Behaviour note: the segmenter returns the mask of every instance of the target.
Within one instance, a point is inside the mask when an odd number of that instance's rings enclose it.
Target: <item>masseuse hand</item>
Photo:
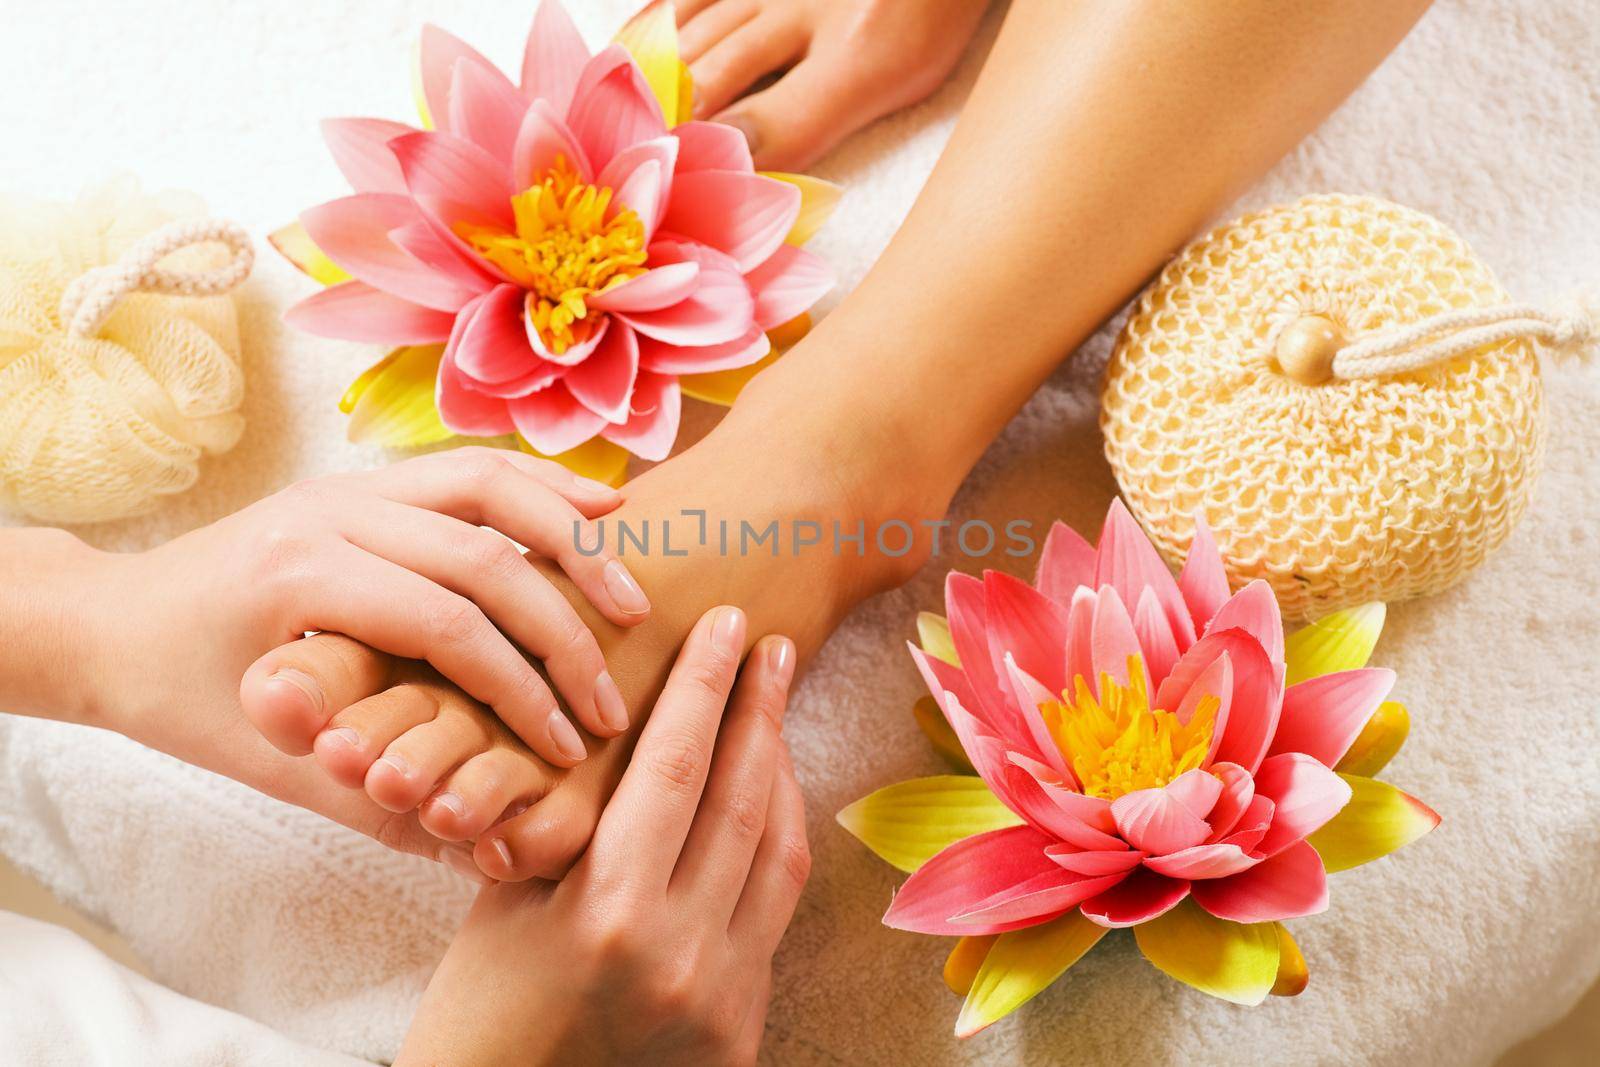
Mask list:
[[[779,730],[796,657],[788,639],[769,636],[756,644],[734,687],[745,627],[743,612],[726,606],[707,613],[692,631],[584,857],[561,883],[497,884],[486,889],[431,980],[396,1067],[553,1064],[716,1064],[753,1062],[765,1024],[772,956],[791,917],[809,868],[802,800]]]
[[[511,451],[465,448],[416,458],[380,470],[324,477],[298,484],[147,553],[100,557],[98,591],[119,608],[102,622],[101,646],[120,659],[107,673],[117,699],[137,700],[156,714],[193,703],[197,687],[225,678],[218,703],[231,704],[247,667],[263,653],[313,630],[336,631],[395,654],[423,660],[492,709],[536,754],[561,767],[582,760],[586,748],[545,682],[517,647],[538,658],[582,725],[595,736],[614,736],[626,727],[626,713],[595,640],[567,601],[506,538],[556,560],[605,618],[624,626],[640,622],[650,608],[644,594],[612,554],[583,555],[574,532],[622,501],[617,490],[575,476],[555,463]],[[257,681],[256,701],[275,710],[255,723],[275,746],[290,754],[305,755],[326,719],[293,670]],[[592,531],[582,535],[582,545],[597,544]]]

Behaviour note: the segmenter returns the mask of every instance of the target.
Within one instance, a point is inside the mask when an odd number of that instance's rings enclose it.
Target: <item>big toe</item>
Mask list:
[[[570,789],[565,783],[551,794],[520,813],[493,827],[479,838],[474,850],[474,857],[480,871],[496,881],[517,882],[535,878],[555,880],[564,876],[586,850],[603,808],[603,799],[587,791]]]
[[[240,685],[240,700],[246,718],[272,744],[285,753],[298,756],[311,753],[317,737],[335,715],[347,707],[386,688],[392,659],[340,634],[318,634],[281,646],[258,659],[247,671]]]

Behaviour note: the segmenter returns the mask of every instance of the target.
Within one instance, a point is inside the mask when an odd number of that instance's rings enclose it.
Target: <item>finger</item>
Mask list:
[[[537,554],[556,561],[586,597],[608,620],[624,627],[644,620],[650,609],[648,598],[625,566],[607,548],[603,532],[587,521],[587,514],[550,482],[572,477],[558,465],[504,450],[476,449],[467,461],[443,462],[469,449],[412,460],[362,477],[369,488],[397,502],[445,514],[474,525],[490,526]]]
[[[809,38],[799,22],[784,16],[756,17],[733,31],[690,64],[695,93],[694,115],[703,118],[717,113],[730,104],[762,77],[792,64],[804,54]]]
[[[810,870],[810,856],[805,825],[804,801],[786,752],[779,764],[769,805],[767,826],[755,856],[748,879],[729,926],[730,940],[753,959],[770,959],[789,924]]]
[[[769,960],[761,970],[750,1006],[741,1030],[733,1045],[733,1063],[755,1063],[763,1038],[766,1019],[770,1003],[773,980],[771,964]]]
[[[700,801],[717,732],[743,649],[746,620],[742,610],[726,606],[710,610],[690,633],[637,744],[630,763],[597,828],[590,860],[596,874],[665,889],[681,852]]]
[[[494,747],[469,759],[448,776],[421,807],[420,815],[423,826],[443,840],[462,841],[476,838],[501,818],[513,804],[534,802],[548,789],[549,781],[524,753],[504,747]]]
[[[567,598],[504,537],[498,533],[443,515],[381,499],[342,520],[340,530],[352,544],[470,600],[506,635],[525,651],[542,661],[579,721],[595,736],[610,737],[627,729],[627,711],[591,630],[583,623]]]
[[[373,654],[358,642],[338,634],[321,634],[288,643],[263,655],[247,670],[241,681],[240,697],[245,716],[257,730],[280,751],[297,756],[311,753],[315,737],[324,729],[332,715],[360,699],[387,688],[391,660]]]
[[[766,826],[768,804],[781,749],[779,733],[795,658],[794,645],[785,637],[767,637],[756,645],[741,673],[719,734],[706,790],[668,890],[685,897],[693,909],[721,929],[727,925],[750,873],[752,861]]]
[[[313,750],[318,763],[340,784],[353,788],[362,788],[369,769],[390,744],[411,728],[433,719],[439,711],[438,701],[426,687],[408,684],[397,686],[357,702],[335,713],[314,740]]]
[[[501,720],[543,758],[560,766],[570,766],[586,756],[582,741],[543,680],[523,656],[472,602],[408,570],[347,545],[332,552],[324,573],[335,576],[317,586],[315,600],[301,606],[293,627],[300,630],[332,630],[400,657],[425,660],[472,697],[494,709]]]
[[[679,5],[679,53],[681,61],[691,65],[712,46],[755,17],[759,12],[759,5],[753,0],[717,0],[713,3],[704,2]]]
[[[595,518],[613,511],[624,499],[621,491],[603,482],[577,475],[559,463],[513,450],[476,446],[468,446],[408,459],[376,470],[344,476],[367,484],[383,495],[409,493],[411,485],[437,486],[441,480],[454,483],[478,483],[486,486],[499,478],[501,467],[507,466],[553,491],[569,502],[586,517]]]
[[[714,116],[715,120],[734,126],[746,135],[758,169],[794,171],[804,170],[848,136],[894,107],[878,94],[863,92],[855,80],[840,77],[831,57],[814,51],[771,86],[747,97]]]

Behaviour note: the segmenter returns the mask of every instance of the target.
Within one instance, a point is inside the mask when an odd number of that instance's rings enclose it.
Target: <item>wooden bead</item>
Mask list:
[[[1280,371],[1288,377],[1303,384],[1312,385],[1323,383],[1332,377],[1334,357],[1345,342],[1336,325],[1328,319],[1318,315],[1307,315],[1301,317],[1284,329],[1277,339],[1274,353]]]

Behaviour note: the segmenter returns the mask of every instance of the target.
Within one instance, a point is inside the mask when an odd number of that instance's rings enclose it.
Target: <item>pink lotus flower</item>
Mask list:
[[[556,455],[601,437],[647,459],[664,459],[678,434],[681,376],[748,367],[769,354],[768,332],[802,314],[834,284],[829,267],[791,240],[802,212],[802,185],[755,172],[745,138],[732,127],[706,122],[675,123],[688,100],[673,37],[646,32],[653,82],[620,44],[591,55],[559,3],[547,0],[537,9],[518,86],[467,45],[437,28],[425,29],[420,52],[420,90],[426,130],[378,119],[333,119],[323,128],[334,157],[356,193],[309,210],[300,220],[317,249],[351,277],[290,308],[287,321],[313,334],[394,345],[445,344],[434,387],[438,417],[449,431],[481,437],[519,432],[537,451]]]
[[[1364,667],[1383,615],[1380,604],[1354,610],[1298,633],[1288,649],[1277,605],[1267,583],[1256,581],[1230,597],[1220,557],[1202,524],[1181,576],[1175,579],[1120,501],[1113,504],[1097,549],[1060,523],[1047,541],[1033,586],[1001,573],[948,576],[948,631],[934,618],[913,657],[982,785],[958,778],[925,779],[884,790],[842,812],[839,821],[890,860],[913,871],[883,919],[892,928],[978,940],[980,961],[1009,944],[1001,978],[964,1011],[958,1034],[979,1030],[1048,984],[1110,927],[1136,927],[1142,949],[1161,968],[1213,994],[1251,1004],[1271,990],[1293,944],[1281,948],[1281,921],[1318,913],[1328,906],[1327,872],[1373,859],[1431,829],[1438,817],[1424,805],[1368,777],[1335,771],[1370,722],[1387,731],[1393,717],[1373,718],[1395,681],[1391,670]],[[1369,738],[1360,754],[1387,748],[1386,760],[1399,743]]]

